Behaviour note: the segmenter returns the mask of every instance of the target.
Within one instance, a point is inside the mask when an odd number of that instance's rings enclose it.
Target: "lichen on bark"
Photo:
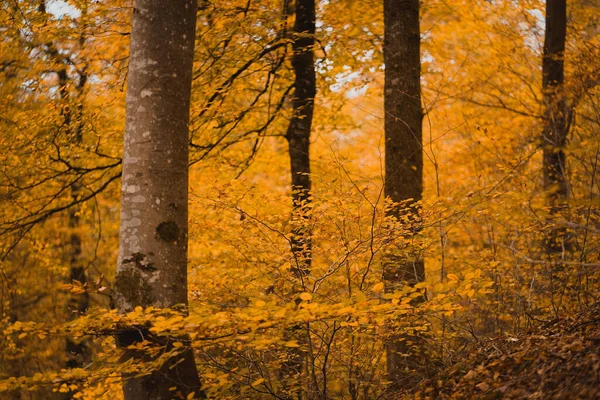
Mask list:
[[[120,297],[120,304],[127,304],[132,308],[139,306],[145,307],[151,305],[155,300],[152,294],[152,289],[147,280],[146,274],[134,267],[131,268],[123,269],[116,274],[114,282],[114,288],[115,296]]]

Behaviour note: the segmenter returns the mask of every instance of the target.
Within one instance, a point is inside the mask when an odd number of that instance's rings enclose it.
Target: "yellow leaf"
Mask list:
[[[356,293],[356,301],[357,303],[361,303],[367,301],[367,298],[364,293],[359,291],[359,292]]]
[[[261,300],[257,300],[255,304],[255,305],[257,308],[261,308],[265,306],[266,304],[266,302]]]
[[[459,277],[455,274],[448,274],[447,277],[449,280],[454,281],[458,281],[459,279]]]
[[[378,294],[379,293],[384,289],[384,284],[385,283],[381,282],[375,285],[374,285],[372,289],[374,293]]]
[[[299,298],[304,301],[308,301],[312,299],[312,295],[310,293],[304,292],[299,295]]]
[[[263,383],[265,380],[264,378],[260,378],[258,379],[251,384],[252,387],[255,387]]]

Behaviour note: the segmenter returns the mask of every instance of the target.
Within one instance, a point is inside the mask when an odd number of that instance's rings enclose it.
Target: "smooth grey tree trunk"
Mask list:
[[[384,0],[384,51],[385,73],[384,101],[385,119],[385,177],[384,190],[386,198],[394,203],[402,203],[402,207],[393,207],[388,211],[388,215],[398,220],[409,214],[408,222],[411,226],[411,235],[417,234],[421,227],[417,208],[407,211],[404,207],[409,207],[422,199],[423,182],[422,117],[420,79],[420,37],[419,0]],[[404,285],[413,285],[424,280],[425,274],[423,260],[417,252],[399,255],[392,252],[383,260],[383,274],[386,292],[392,292],[399,289]],[[402,340],[398,337],[392,339],[386,346],[386,355],[388,376],[393,388],[403,386],[407,380],[411,380],[405,371],[419,369],[422,362],[406,343],[418,339],[402,335]],[[401,355],[409,353],[409,357]]]
[[[197,4],[197,0],[136,0],[134,5],[126,102],[126,126],[124,144],[120,239],[118,265],[114,285],[114,304],[120,312],[131,312],[136,306],[164,308],[187,305],[188,178],[188,129]],[[184,352],[150,375],[139,378],[125,377],[124,394],[126,400],[171,399],[180,395],[184,398],[193,392],[199,397],[203,397],[192,350],[184,345]],[[174,342],[182,338],[154,338],[146,329],[125,331],[118,336],[118,344],[123,347],[144,340],[150,340],[170,351]],[[151,359],[130,351],[126,356],[150,361]]]
[[[567,161],[565,151],[572,111],[568,105],[562,89],[565,80],[564,65],[564,54],[565,50],[567,13],[566,0],[548,0],[546,4],[546,23],[542,65],[542,71],[543,79],[542,83],[544,110],[544,126],[541,138],[543,153],[543,184],[547,194],[547,201],[550,208],[550,222],[566,209],[569,196],[569,182],[567,174]],[[561,252],[568,247],[565,229],[551,227],[545,242],[546,252],[552,254]]]

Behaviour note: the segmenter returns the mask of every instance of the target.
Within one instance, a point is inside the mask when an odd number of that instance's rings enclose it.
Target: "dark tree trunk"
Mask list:
[[[69,78],[66,66],[62,66],[56,73],[58,77],[58,91],[61,101],[61,113],[68,137],[70,145],[76,148],[82,145],[84,128],[83,113],[84,90],[88,78],[85,66],[81,69],[78,82],[75,86],[76,92],[75,114],[73,110],[68,87],[69,83]],[[78,281],[83,287],[87,282],[87,273],[82,261],[82,238],[79,229],[81,225],[79,214],[82,208],[77,205],[68,209],[68,226],[71,232],[69,242],[69,272],[68,283],[73,284]],[[88,340],[75,340],[71,338],[67,338],[65,343],[66,359],[65,367],[69,369],[84,367],[91,359],[91,351]],[[67,318],[73,319],[86,313],[89,306],[89,293],[86,291],[80,294],[71,294],[68,299],[67,312]],[[50,41],[47,45],[49,55],[59,64],[65,63],[55,44]],[[83,186],[77,181],[70,185],[70,195],[73,201],[77,201]],[[37,9],[47,19],[47,13],[45,1],[40,1]],[[81,49],[85,42],[84,27],[82,25],[79,42]],[[71,399],[75,393],[70,390],[60,396],[60,398]],[[82,10],[82,19],[88,13],[85,3]]]
[[[400,204],[389,209],[388,215],[397,219],[409,216],[408,222],[411,226],[411,236],[417,234],[420,229],[419,210],[410,207],[422,199],[423,182],[422,117],[420,79],[420,39],[419,0],[384,0],[384,50],[385,72],[384,104],[385,114],[385,195],[391,202]],[[417,252],[409,252],[410,256],[392,253],[385,257],[383,264],[383,274],[386,291],[392,292],[407,284],[413,285],[424,280],[424,261]],[[406,357],[400,354],[411,352],[406,344],[410,338],[404,336],[402,341],[393,339],[388,344],[386,350],[388,376],[394,387],[398,387],[406,378],[405,367],[413,369],[423,360],[416,360],[416,354]]]
[[[87,282],[87,274],[82,258],[82,239],[79,230],[81,224],[79,214],[81,210],[79,206],[70,207],[68,214],[69,218],[69,228],[71,229],[70,246],[71,255],[70,262],[70,283],[73,284],[75,280],[84,286]],[[66,348],[68,359],[66,364],[67,368],[79,368],[84,366],[90,359],[90,350],[88,341],[76,341],[68,337],[66,343]],[[87,78],[84,72],[80,77],[77,87],[78,94],[77,99],[79,103],[77,104],[76,127],[69,132],[72,136],[72,143],[75,147],[82,145],[84,124],[83,119],[83,92]],[[87,291],[81,294],[71,296],[69,303],[69,312],[78,316],[85,314],[89,306],[89,294]],[[80,182],[76,182],[71,185],[71,197],[75,202],[81,193],[82,188]],[[74,393],[70,392],[66,395],[70,396]]]
[[[114,304],[120,312],[131,312],[136,306],[165,308],[179,305],[187,306],[188,180],[188,132],[197,4],[197,0],[135,0],[133,13],[126,106],[127,115],[124,144],[119,262],[114,284]],[[192,392],[198,397],[203,396],[192,349],[184,345],[181,353],[152,374],[142,377],[125,377],[124,392],[125,400],[154,399],[171,399],[179,393],[184,399]],[[118,344],[123,347],[144,340],[149,340],[169,351],[179,338],[157,338],[143,330],[131,330],[118,335]],[[151,359],[130,351],[126,356],[148,361]]]
[[[295,9],[295,20],[293,32],[292,55],[292,65],[295,75],[295,91],[292,103],[293,115],[289,123],[286,135],[288,141],[291,171],[292,200],[293,198],[291,249],[293,256],[291,270],[298,282],[299,291],[305,291],[306,278],[310,271],[312,256],[311,197],[312,183],[310,173],[310,160],[309,153],[316,87],[316,78],[314,56],[316,14],[315,0],[296,0],[294,5]],[[304,357],[302,347],[288,351],[287,358],[282,367],[282,377],[285,381],[285,389],[290,397],[301,398],[302,394],[300,379]],[[285,334],[290,338],[296,339],[301,344],[306,343],[307,328],[300,326],[294,326]]]
[[[546,7],[546,25],[542,69],[543,79],[542,84],[544,108],[544,126],[541,140],[543,148],[543,182],[547,195],[547,199],[550,210],[550,219],[554,218],[566,208],[569,195],[569,184],[567,175],[565,147],[567,142],[571,112],[562,89],[564,82],[564,56],[566,36],[566,0],[548,0]],[[552,227],[546,239],[546,251],[551,254],[563,251],[566,247],[566,230]]]
[[[312,184],[310,173],[310,161],[309,156],[310,138],[316,90],[316,77],[314,59],[315,29],[316,17],[314,0],[297,0],[295,6],[296,17],[295,19],[292,64],[295,75],[295,94],[293,100],[293,107],[294,113],[288,127],[286,135],[289,145],[293,206],[293,219],[295,226],[292,237],[292,250],[294,254],[294,259],[292,268],[295,275],[301,279],[307,274],[310,269],[312,253],[310,219],[310,193]]]
[[[81,224],[79,216],[80,210],[79,206],[69,208],[69,227],[71,231],[71,237],[70,282],[78,281],[84,286],[87,282],[87,273],[82,258],[82,240],[79,228]],[[76,100],[75,127],[68,126],[71,142],[75,147],[82,146],[85,123],[83,118],[84,92],[88,77],[86,68],[84,65],[80,70],[79,80],[76,86]],[[67,337],[66,346],[68,359],[66,364],[67,368],[82,368],[91,360],[91,350],[88,341],[77,341]],[[79,315],[85,314],[89,306],[89,294],[87,291],[81,294],[71,296],[69,304],[69,312]],[[75,202],[81,193],[81,185],[78,181],[71,185],[71,197]],[[82,49],[85,42],[85,26],[82,25],[79,43]],[[87,12],[85,5],[81,15],[85,16]],[[74,393],[69,392],[65,395],[71,398]],[[66,70],[64,74],[66,79]]]

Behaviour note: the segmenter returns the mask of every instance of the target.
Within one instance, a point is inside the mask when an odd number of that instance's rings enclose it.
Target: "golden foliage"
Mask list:
[[[289,243],[293,228],[289,165],[284,134],[291,113],[290,22],[279,1],[200,1],[191,118],[189,273],[189,310],[140,309],[124,316],[110,310],[110,287],[117,255],[120,160],[124,114],[131,1],[48,1],[46,13],[27,0],[0,4],[0,192],[1,278],[0,392],[45,399],[52,390],[84,399],[120,398],[121,373],[147,373],[180,352],[181,341],[166,351],[155,338],[189,337],[207,394],[224,399],[285,397],[291,394],[285,381],[298,379],[306,397],[369,399],[388,396],[385,369],[385,343],[400,334],[425,337],[428,351],[425,361],[436,371],[454,363],[464,348],[494,335],[517,334],[550,319],[579,312],[598,301],[600,213],[599,158],[600,152],[598,84],[600,38],[598,5],[585,0],[569,1],[566,97],[575,110],[567,152],[572,195],[566,213],[549,223],[542,185],[539,138],[542,127],[541,55],[544,3],[539,1],[426,0],[422,8],[425,193],[421,204],[422,232],[415,238],[407,221],[384,218],[389,203],[383,198],[383,120],[382,11],[380,2],[341,0],[319,1],[317,65],[318,84],[311,154],[313,189],[310,211],[313,237],[311,273],[301,282],[289,273],[295,262]],[[381,259],[391,251],[408,259],[425,259],[427,281],[392,293],[384,293]],[[161,355],[148,363],[123,362],[111,336],[131,326],[144,330],[149,338],[136,349]],[[92,342],[93,357],[83,368],[65,369],[67,337]],[[541,245],[552,224],[566,231],[574,244],[556,259],[546,256]],[[75,232],[81,239],[87,283],[69,280],[70,240]],[[306,360],[301,377],[280,375],[291,349],[300,349]],[[91,307],[84,316],[69,304],[74,295],[90,295]],[[481,393],[496,390],[499,381],[492,372],[475,386]],[[71,226],[68,212],[76,205],[79,225]],[[74,141],[74,126],[81,126],[81,142]],[[74,198],[68,188],[81,187]]]

